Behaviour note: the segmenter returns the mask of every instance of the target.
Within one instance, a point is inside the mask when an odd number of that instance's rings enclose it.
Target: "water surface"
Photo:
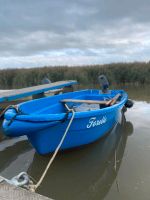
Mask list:
[[[130,97],[135,101],[134,107],[124,114],[126,115],[122,115],[118,124],[106,137],[92,144],[73,150],[59,153],[56,159],[38,191],[39,193],[57,200],[102,200],[134,200],[149,200],[150,198],[150,87],[134,87],[130,88],[126,87]],[[28,142],[25,137],[9,139],[4,137],[1,129],[0,141],[0,174],[8,178],[12,177],[22,171],[26,171],[37,181],[49,161],[50,155],[45,156],[41,156],[37,154]]]

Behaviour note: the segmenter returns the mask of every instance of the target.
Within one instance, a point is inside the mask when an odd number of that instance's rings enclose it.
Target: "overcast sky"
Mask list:
[[[99,64],[116,62],[146,61],[150,60],[150,0],[0,0],[0,68],[21,67],[32,67],[48,65],[68,65]]]

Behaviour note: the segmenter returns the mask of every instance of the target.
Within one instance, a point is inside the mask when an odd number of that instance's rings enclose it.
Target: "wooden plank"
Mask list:
[[[118,99],[121,95],[122,94],[117,94],[117,95],[108,101],[103,101],[91,100],[87,100],[73,99],[64,99],[60,101],[63,103],[70,103],[68,102],[73,103],[80,103],[95,104],[103,104],[107,106],[111,106],[115,104]]]
[[[12,185],[10,185],[4,182],[0,183],[0,200],[53,200],[49,198],[36,193],[31,192],[26,190],[19,187],[16,187]]]
[[[118,99],[121,95],[120,93],[118,94],[106,103],[107,106],[111,106],[115,104]]]
[[[116,95],[113,99],[110,104],[111,106],[115,104],[118,99],[121,95],[120,93]]]
[[[109,101],[101,101],[91,100],[87,100],[73,99],[64,99],[60,101],[63,103],[67,103],[71,102],[72,103],[81,103],[94,104],[105,104]]]
[[[22,98],[36,94],[42,93],[48,91],[57,89],[72,85],[77,84],[77,81],[73,80],[69,80],[67,81],[60,81],[48,84],[39,85],[31,87],[24,88],[20,89],[13,90],[5,92],[1,92],[0,95],[0,102],[11,101],[17,99]]]

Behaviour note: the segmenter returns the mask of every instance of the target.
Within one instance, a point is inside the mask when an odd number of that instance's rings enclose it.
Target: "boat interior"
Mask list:
[[[66,107],[63,105],[67,104],[69,108],[73,108],[75,112],[80,112],[98,109],[101,109],[112,105],[118,102],[122,99],[122,96],[123,92],[118,90],[112,91],[106,94],[102,94],[99,90],[85,90],[83,91],[79,91],[75,92],[67,93],[60,95],[53,96],[39,99],[22,103],[19,106],[22,111],[23,112],[27,114],[53,114],[66,113]]]

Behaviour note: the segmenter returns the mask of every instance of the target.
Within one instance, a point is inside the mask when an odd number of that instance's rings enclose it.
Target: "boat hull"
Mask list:
[[[102,115],[96,115],[82,119],[75,118],[60,149],[61,150],[63,150],[81,146],[87,144],[91,143],[102,137],[108,133],[114,126],[118,121],[119,115],[120,110],[116,109],[111,114],[110,116],[110,113],[100,114]],[[69,122],[69,120],[67,120],[67,121],[58,125],[46,128],[39,131],[34,134],[32,133],[27,135],[28,138],[31,143],[40,155],[41,154],[46,154],[55,151],[63,136]]]
[[[64,107],[62,103],[60,103],[61,99],[70,98],[70,97],[75,98],[98,99],[100,99],[102,95],[101,95],[99,90],[85,90],[71,93],[64,94],[52,97],[44,98],[20,104],[20,109],[22,110],[22,114],[16,115],[16,111],[12,109],[8,110],[5,114],[5,119],[3,123],[3,127],[6,135],[14,137],[23,135],[27,136],[30,142],[39,154],[46,154],[55,151],[62,138],[71,119],[72,113],[67,114],[64,111]],[[77,112],[75,114],[73,121],[64,141],[60,149],[61,150],[77,147],[93,142],[107,134],[113,127],[118,121],[119,115],[122,108],[127,100],[127,94],[122,91],[112,91],[107,96],[113,96],[117,93],[122,93],[122,100],[118,103],[112,106],[100,109]],[[50,103],[50,115],[49,112],[48,106]],[[58,110],[60,113],[57,114]],[[35,111],[38,110],[38,113]]]

